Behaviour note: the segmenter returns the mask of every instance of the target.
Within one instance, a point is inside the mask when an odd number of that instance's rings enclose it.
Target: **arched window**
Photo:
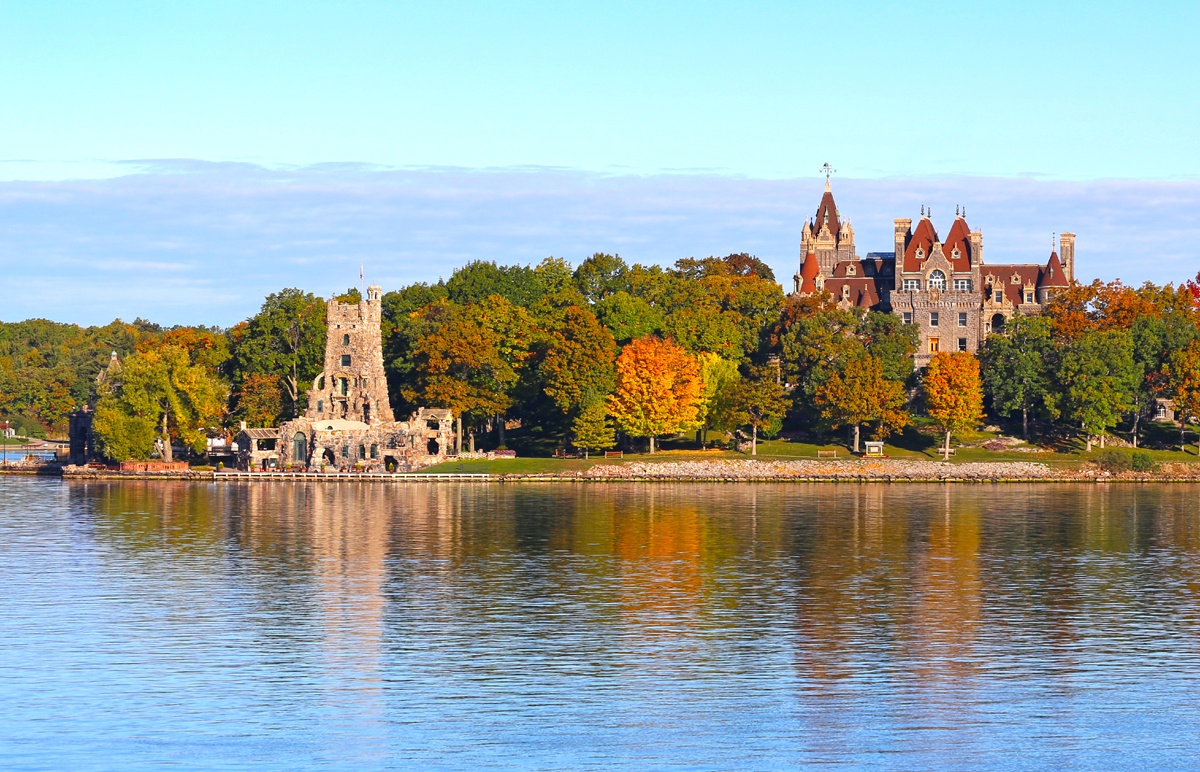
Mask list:
[[[305,434],[301,432],[297,432],[294,436],[293,441],[293,462],[300,464],[306,464],[308,459],[307,454],[307,439]]]
[[[940,269],[931,272],[928,282],[930,288],[942,290],[946,290],[946,276]]]

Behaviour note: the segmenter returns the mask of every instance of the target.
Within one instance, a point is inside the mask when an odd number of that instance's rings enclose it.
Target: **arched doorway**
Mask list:
[[[293,438],[293,447],[292,451],[293,459],[293,463],[306,465],[308,460],[307,439],[306,435],[302,432],[297,432]]]
[[[325,448],[323,454],[323,459],[326,465],[331,466],[336,466],[336,461],[334,451],[330,448]]]
[[[436,439],[430,438],[427,444],[427,451],[428,455],[437,455],[440,450],[440,446]]]
[[[992,332],[998,334],[1004,332],[1006,321],[1004,315],[1000,313],[993,314],[991,321],[991,328]]]

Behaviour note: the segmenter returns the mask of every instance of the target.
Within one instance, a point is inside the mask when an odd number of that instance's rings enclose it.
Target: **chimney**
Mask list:
[[[1065,232],[1060,235],[1060,240],[1059,255],[1066,278],[1069,282],[1075,280],[1074,271],[1074,248],[1076,235],[1073,233]]]
[[[894,242],[895,258],[899,271],[902,264],[904,252],[911,234],[911,230],[912,220],[908,218],[898,218],[894,220],[895,235]]]

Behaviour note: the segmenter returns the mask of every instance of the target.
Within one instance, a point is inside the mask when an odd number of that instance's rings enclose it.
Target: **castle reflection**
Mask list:
[[[298,668],[318,657],[321,671],[340,671],[343,688],[326,696],[339,704],[354,702],[360,715],[382,717],[387,700],[386,682],[400,671],[415,686],[450,667],[492,668],[498,646],[524,647],[545,668],[574,667],[594,674],[653,660],[665,667],[678,652],[770,642],[725,665],[750,671],[766,657],[785,652],[804,697],[819,701],[865,679],[890,689],[968,689],[1007,647],[1017,657],[1040,651],[1073,663],[1082,641],[1143,619],[1150,587],[1161,590],[1154,603],[1176,610],[1200,597],[1200,572],[1195,561],[1163,558],[1200,551],[1200,519],[1194,493],[1181,487],[858,485],[544,485],[316,483],[196,484],[161,482],[69,484],[69,498],[95,539],[159,572],[175,560],[229,579],[257,638],[299,642]]]

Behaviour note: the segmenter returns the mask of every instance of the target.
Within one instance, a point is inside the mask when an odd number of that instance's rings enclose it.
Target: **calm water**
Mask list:
[[[1198,768],[1200,756],[1200,488],[1183,486],[654,486],[91,483],[1,478],[0,488],[0,767],[8,769],[486,769],[490,768],[775,769],[815,765],[871,769]]]

